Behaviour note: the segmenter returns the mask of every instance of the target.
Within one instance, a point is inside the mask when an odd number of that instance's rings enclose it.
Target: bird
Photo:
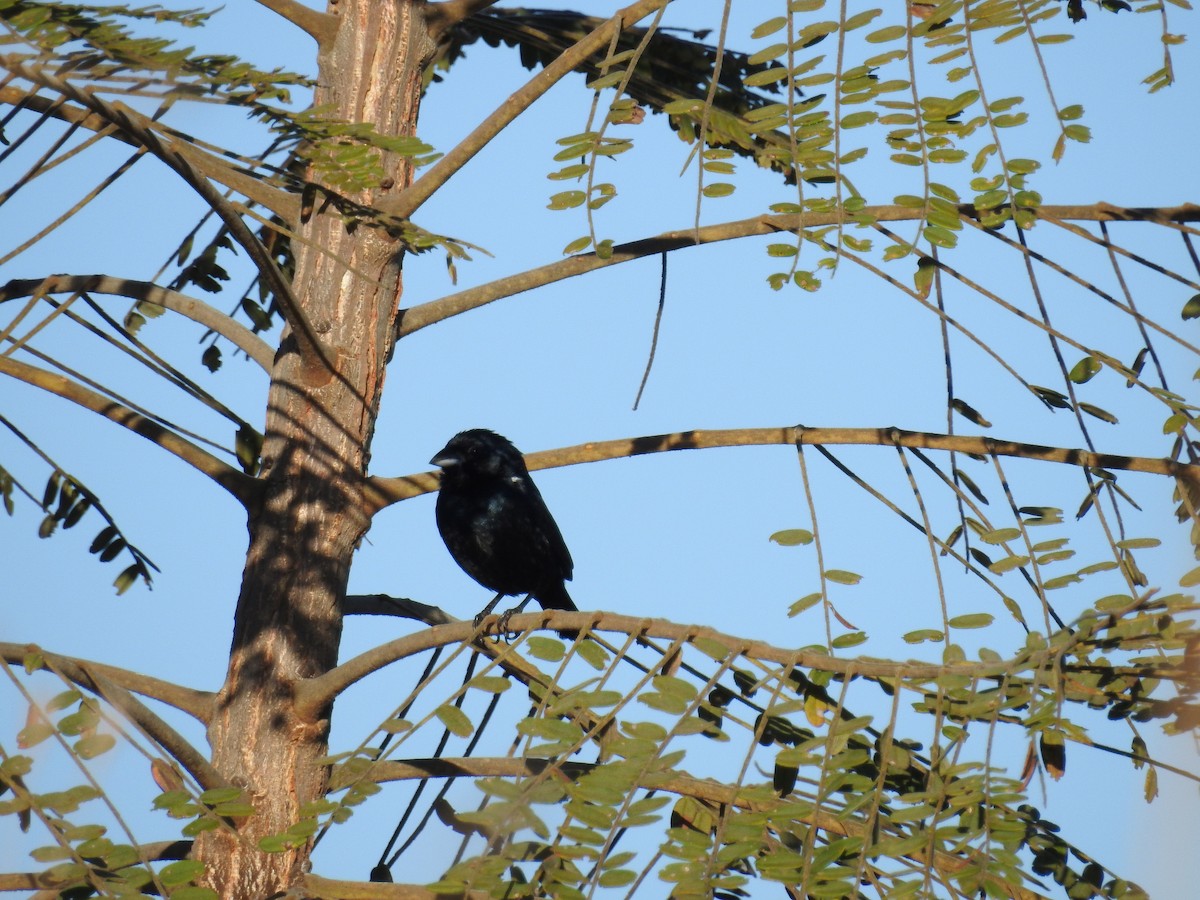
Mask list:
[[[505,596],[526,596],[518,609],[532,596],[545,609],[578,610],[564,584],[573,577],[573,561],[560,531],[528,471],[521,452],[506,438],[488,429],[476,428],[457,433],[429,462],[441,469],[436,511],[437,528],[452,558],[472,579],[497,595],[475,619],[478,623]],[[578,632],[559,632],[563,637],[574,638]]]

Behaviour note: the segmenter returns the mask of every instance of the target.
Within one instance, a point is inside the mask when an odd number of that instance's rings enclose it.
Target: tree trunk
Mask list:
[[[207,865],[205,880],[223,899],[264,898],[288,889],[303,875],[311,848],[307,843],[284,852],[264,853],[257,848],[261,838],[282,833],[300,819],[301,806],[322,797],[329,773],[313,762],[327,753],[329,710],[308,721],[295,714],[293,688],[298,680],[324,673],[336,664],[349,566],[354,549],[370,524],[362,488],[401,288],[401,251],[397,241],[375,227],[348,228],[337,211],[318,201],[293,244],[296,262],[293,290],[300,309],[320,341],[331,368],[301,359],[295,339],[286,332],[272,372],[262,458],[262,500],[249,516],[249,546],[235,621],[229,668],[208,733],[216,769],[247,792],[256,814],[238,823],[236,835],[227,828],[202,834],[193,854]],[[415,132],[424,65],[433,50],[424,22],[425,4],[411,0],[332,0],[328,11],[340,19],[337,35],[321,54],[315,104],[336,120],[372,123],[380,135],[409,135]],[[350,199],[369,204],[410,184],[413,169],[407,160],[388,154],[382,160],[385,175],[380,184]]]

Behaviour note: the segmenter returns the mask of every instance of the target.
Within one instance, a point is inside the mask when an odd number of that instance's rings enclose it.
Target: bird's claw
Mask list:
[[[513,633],[510,626],[510,621],[515,610],[510,609],[501,614],[497,622],[496,631],[505,638],[506,642],[510,641]]]

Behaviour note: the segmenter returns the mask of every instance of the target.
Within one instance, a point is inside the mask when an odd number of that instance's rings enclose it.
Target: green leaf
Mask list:
[[[1180,586],[1186,588],[1194,587],[1200,584],[1200,567],[1196,567],[1191,570],[1181,577],[1179,581]]]
[[[435,710],[435,714],[447,730],[458,737],[469,737],[474,731],[474,727],[467,715],[459,708],[446,703]]]
[[[768,20],[760,24],[751,31],[751,38],[757,40],[779,31],[787,25],[787,17],[779,16]]]
[[[951,408],[973,423],[981,427],[986,428],[992,427],[992,423],[985,418],[982,414],[964,401],[958,398],[951,399]]]
[[[471,679],[467,686],[489,693],[498,694],[507,691],[511,686],[511,682],[507,677],[499,676],[488,676],[480,675]]]
[[[191,882],[205,871],[205,864],[196,860],[179,860],[163,867],[159,874],[159,878],[165,887],[173,887],[186,884]]]
[[[865,642],[868,638],[867,633],[862,631],[855,631],[835,637],[831,643],[833,649],[845,649],[859,645]]]
[[[577,207],[583,204],[587,198],[585,192],[578,190],[569,190],[552,195],[547,208],[553,210],[559,210]]]
[[[186,886],[171,892],[170,896],[172,900],[219,900],[219,895],[213,890],[208,888],[195,886]]]
[[[814,592],[798,600],[789,607],[788,612],[788,617],[793,617],[817,604],[821,599],[823,595],[819,592]]]
[[[111,734],[97,732],[83,737],[74,744],[74,750],[79,757],[86,760],[92,759],[101,755],[111,749],[117,742]]]
[[[849,571],[837,569],[831,569],[824,572],[824,577],[828,580],[837,583],[847,585],[857,585],[861,580],[863,576]]]
[[[1102,365],[1100,361],[1092,356],[1085,356],[1072,368],[1069,374],[1070,380],[1077,384],[1083,384],[1090,380],[1101,371]]]
[[[810,544],[814,540],[814,536],[812,532],[806,529],[798,529],[786,529],[778,531],[769,536],[769,540],[783,546],[793,546]]]
[[[943,631],[932,629],[919,629],[905,633],[902,639],[909,643],[919,643],[931,641],[936,642],[943,641],[945,636]]]
[[[998,545],[1015,540],[1020,537],[1021,533],[1019,529],[1015,528],[1002,528],[981,534],[980,539],[986,543],[994,545]]]
[[[720,182],[716,182],[705,186],[702,192],[705,197],[711,199],[725,197],[730,195],[734,192],[735,188],[734,184]]]
[[[1188,320],[1200,317],[1200,293],[1192,296],[1184,305],[1181,312],[1181,319]]]
[[[951,628],[962,629],[970,629],[987,627],[992,624],[994,618],[991,614],[983,613],[975,613],[957,616],[949,620],[948,624]]]
[[[551,638],[536,635],[530,637],[526,643],[531,656],[545,661],[554,662],[561,660],[565,653],[565,646],[561,641]]]
[[[902,38],[907,35],[907,28],[902,25],[892,25],[877,30],[867,35],[865,40],[870,43],[882,43]]]
[[[1078,404],[1079,409],[1083,412],[1094,417],[1111,424],[1117,424],[1118,420],[1115,415],[1095,405],[1081,401]]]

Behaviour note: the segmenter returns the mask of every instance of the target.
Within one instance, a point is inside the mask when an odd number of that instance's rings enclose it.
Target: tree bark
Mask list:
[[[256,814],[228,828],[201,834],[193,855],[207,864],[205,883],[230,900],[268,897],[295,885],[305,872],[311,847],[307,842],[283,852],[265,853],[257,848],[261,838],[282,833],[299,820],[303,805],[322,797],[329,772],[314,762],[327,753],[329,709],[305,718],[295,710],[293,690],[299,680],[323,674],[336,664],[347,579],[353,550],[369,526],[370,507],[363,499],[369,452],[401,291],[401,248],[396,240],[374,227],[348,228],[337,211],[317,204],[294,243],[296,262],[293,291],[299,311],[318,339],[326,363],[301,354],[302,344],[286,331],[272,369],[262,455],[261,498],[249,514],[249,546],[237,609],[227,678],[217,697],[209,734],[215,768],[246,792]],[[314,105],[340,121],[372,123],[381,136],[414,134],[424,65],[433,53],[421,0],[331,0],[328,11],[340,19],[335,37],[322,48]],[[381,183],[351,198],[370,205],[410,184],[413,168],[407,159],[384,153]]]

